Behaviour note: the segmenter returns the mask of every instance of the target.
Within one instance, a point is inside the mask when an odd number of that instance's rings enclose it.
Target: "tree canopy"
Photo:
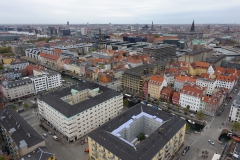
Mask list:
[[[198,111],[197,115],[196,113],[197,118],[201,119],[200,120],[204,118],[204,114],[203,110],[199,110],[201,111]]]
[[[232,128],[236,131],[240,130],[240,122],[235,122],[232,124]]]

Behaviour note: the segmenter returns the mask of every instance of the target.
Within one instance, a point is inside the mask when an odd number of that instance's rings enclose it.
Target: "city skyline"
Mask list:
[[[237,0],[232,0],[231,2],[220,0],[217,4],[209,5],[209,1],[205,0],[197,2],[193,2],[188,0],[183,0],[180,2],[171,2],[152,0],[151,2],[134,0],[129,2],[129,1],[124,0],[120,3],[114,0],[112,1],[106,0],[101,2],[96,0],[88,1],[80,1],[72,0],[68,1],[68,4],[62,3],[55,3],[58,1],[50,1],[44,0],[40,2],[37,1],[23,0],[16,2],[11,0],[2,2],[1,7],[0,16],[2,24],[66,24],[68,20],[70,24],[93,24],[106,24],[110,23],[115,24],[149,24],[153,21],[156,24],[190,24],[194,19],[196,24],[207,24],[218,23],[222,24],[229,23],[233,24],[240,23],[240,20],[236,18],[240,13],[238,9],[240,6],[240,2]]]

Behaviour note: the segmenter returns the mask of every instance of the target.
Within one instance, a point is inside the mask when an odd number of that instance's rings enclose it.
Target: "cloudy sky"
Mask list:
[[[72,24],[86,24],[87,22],[91,24],[101,23],[124,24],[149,24],[153,21],[156,24],[182,24],[191,23],[194,18],[195,23],[240,23],[240,0],[162,0],[67,0],[63,1],[59,0],[3,0],[0,4],[0,23],[3,24],[64,24],[68,21]]]

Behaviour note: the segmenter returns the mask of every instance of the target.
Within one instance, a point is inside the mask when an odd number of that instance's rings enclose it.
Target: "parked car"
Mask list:
[[[58,140],[57,136],[53,136],[53,138],[56,142]]]
[[[227,103],[223,104],[226,106],[229,104]]]
[[[208,142],[212,145],[214,145],[214,142],[212,140],[208,140]]]
[[[89,148],[87,148],[83,151],[85,152],[89,152]]]
[[[50,131],[47,132],[49,133],[47,134],[52,135],[52,132]]]
[[[45,133],[41,135],[45,138],[47,137],[47,134]]]
[[[187,152],[190,148],[190,146],[186,146],[183,151],[182,154],[184,156],[185,156]]]
[[[195,117],[195,115],[194,114],[190,114],[191,117]]]
[[[167,108],[165,105],[162,105],[162,107]]]
[[[180,113],[184,113],[184,111],[183,110],[179,110]]]
[[[221,113],[223,112],[220,112],[216,115],[221,116]]]

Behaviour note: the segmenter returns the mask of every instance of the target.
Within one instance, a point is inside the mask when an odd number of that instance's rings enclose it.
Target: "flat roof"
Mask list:
[[[115,155],[121,159],[141,160],[149,160],[153,158],[169,141],[185,124],[186,122],[185,120],[179,117],[163,111],[158,110],[140,103],[108,122],[101,126],[97,129],[90,133],[88,136],[102,146]],[[143,112],[150,115],[155,116],[160,119],[163,120],[163,124],[143,141],[134,147],[125,141],[122,140],[111,133],[120,126],[133,118],[131,117],[138,115]],[[158,131],[161,127],[161,132]]]

